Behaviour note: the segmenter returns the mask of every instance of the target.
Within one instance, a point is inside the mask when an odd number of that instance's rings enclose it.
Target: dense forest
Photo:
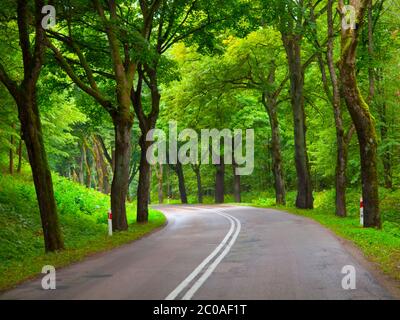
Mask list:
[[[53,185],[55,180],[66,179],[109,196],[114,231],[128,231],[127,206],[136,205],[136,222],[146,224],[149,220],[149,205],[159,203],[265,203],[271,206],[294,206],[299,209],[311,209],[320,206],[318,194],[328,193],[330,213],[343,218],[358,215],[358,201],[363,198],[365,228],[381,228],[383,222],[400,223],[400,213],[382,214],[382,201],[389,196],[399,200],[400,168],[400,1],[396,0],[273,0],[267,1],[221,0],[107,0],[71,0],[55,1],[33,0],[3,0],[0,9],[0,151],[2,183],[0,193],[24,172],[31,171],[37,199],[46,252],[65,248],[62,222],[59,217],[63,209]],[[179,132],[188,128],[200,134],[203,129],[254,130],[254,169],[251,175],[237,175],[238,163],[226,164],[224,160],[229,148],[222,148],[219,164],[169,162],[151,164],[145,157],[154,143],[147,138],[153,128],[170,134],[171,123],[176,123]],[[177,141],[182,146],[188,136]]]

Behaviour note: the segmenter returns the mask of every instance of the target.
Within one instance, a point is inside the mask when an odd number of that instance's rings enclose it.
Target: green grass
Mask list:
[[[304,210],[296,209],[293,205],[295,197],[295,193],[291,191],[288,195],[288,206],[274,206],[275,201],[271,194],[265,194],[251,200],[251,195],[245,195],[245,201],[251,206],[274,208],[313,219],[334,232],[337,235],[350,241],[360,248],[366,257],[377,264],[383,272],[389,275],[396,280],[400,280],[400,209],[399,205],[400,201],[400,194],[399,190],[393,192],[382,189],[380,193],[381,197],[381,208],[383,224],[382,230],[370,228],[366,229],[360,226],[359,215],[359,191],[353,190],[348,192],[348,217],[344,218],[337,217],[333,206],[334,202],[334,190],[315,193],[315,210]]]
[[[150,209],[149,223],[144,225],[136,224],[135,203],[127,204],[128,220],[130,225],[128,232],[115,233],[113,237],[107,237],[107,212],[109,208],[109,196],[96,192],[57,176],[53,176],[55,193],[66,250],[59,253],[44,254],[43,236],[34,187],[29,174],[11,176],[0,173],[0,290],[8,289],[23,281],[33,277],[40,273],[44,265],[52,265],[57,268],[79,261],[90,255],[111,249],[138,239],[165,224],[166,219],[162,213]]]

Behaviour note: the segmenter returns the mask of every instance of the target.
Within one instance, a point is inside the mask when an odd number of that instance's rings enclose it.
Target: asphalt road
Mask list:
[[[0,299],[178,299],[236,300],[293,299],[393,299],[383,282],[372,274],[368,264],[344,242],[313,221],[278,211],[245,207],[213,206],[163,206],[158,208],[166,214],[169,222],[165,228],[138,241],[115,250],[89,258],[85,261],[57,271],[57,289],[44,291],[41,286],[41,278],[26,283],[1,295]],[[343,266],[354,265],[356,272],[356,290],[343,290],[342,280],[345,276],[342,272]]]

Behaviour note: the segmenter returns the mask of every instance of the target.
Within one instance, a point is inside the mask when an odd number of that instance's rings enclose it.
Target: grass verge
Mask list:
[[[10,176],[0,174],[0,291],[7,290],[24,281],[37,276],[45,265],[51,265],[57,268],[64,267],[72,263],[78,262],[91,255],[109,250],[138,239],[165,225],[166,219],[162,213],[155,210],[149,210],[149,224],[136,224],[135,202],[127,205],[127,212],[129,224],[129,230],[125,232],[114,233],[112,237],[107,236],[107,213],[109,205],[109,196],[100,193],[57,176],[53,177],[56,198],[62,231],[66,249],[61,252],[48,254],[44,254],[43,236],[34,188],[29,174]]]

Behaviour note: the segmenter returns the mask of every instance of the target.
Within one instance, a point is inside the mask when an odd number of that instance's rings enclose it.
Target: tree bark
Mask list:
[[[358,87],[356,75],[356,53],[360,34],[364,20],[365,11],[369,0],[360,0],[362,1],[351,0],[350,4],[356,8],[357,29],[342,29],[341,36],[341,50],[340,71],[342,82],[345,101],[354,123],[357,133],[360,147],[361,167],[361,171],[364,207],[364,227],[381,227],[381,222],[379,204],[378,177],[377,168],[377,139],[374,122],[369,110],[369,107],[364,100]],[[339,2],[339,11],[342,12],[343,1]]]
[[[389,124],[387,120],[387,105],[385,100],[378,102],[378,108],[380,123],[380,132],[382,141],[385,145],[383,149],[382,160],[384,171],[384,185],[386,189],[393,189],[392,172],[392,151],[390,146],[386,145],[386,142],[388,138],[388,134]],[[377,81],[378,87],[378,92],[382,97],[384,93],[384,89],[381,84],[383,78],[378,71]]]
[[[22,139],[20,139],[18,149],[18,158],[17,173],[21,173],[22,165],[22,141],[23,143]]]
[[[279,122],[277,112],[277,105],[276,96],[274,92],[264,92],[262,98],[262,102],[268,113],[271,131],[271,151],[273,170],[275,194],[276,194],[276,204],[281,205],[286,205],[286,194],[284,177],[282,160],[281,147],[281,139],[280,135]],[[275,78],[276,66],[272,65],[270,72],[268,82],[272,86],[275,82]]]
[[[88,157],[88,148],[86,138],[83,138],[83,144],[82,148],[83,154],[83,159],[84,165],[86,172],[86,186],[87,188],[91,188],[92,182],[92,175],[91,168],[89,164]]]
[[[149,192],[150,194],[150,165],[148,161],[146,155],[149,147],[150,149],[151,143],[146,141],[146,134],[142,134],[140,139],[141,153],[140,165],[139,170],[139,180],[137,192],[137,223],[147,223],[149,214],[148,207],[150,197]]]
[[[198,203],[201,204],[203,203],[203,193],[201,177],[200,165],[194,165],[192,166],[194,173],[195,171],[197,186],[197,195]]]
[[[216,164],[215,188],[215,203],[219,204],[224,203],[224,183],[225,171],[224,156],[222,155],[220,159],[220,164]]]
[[[236,174],[237,164],[234,163],[232,167],[233,169],[233,181],[234,179],[233,185],[234,201],[237,203],[241,203],[241,179],[240,175],[238,175]]]
[[[24,0],[17,0],[17,19],[19,38],[19,45],[21,49],[24,74],[23,81],[19,84],[10,78],[3,65],[0,62],[0,79],[13,97],[18,107],[18,116],[20,121],[22,132],[22,137],[25,142],[31,167],[40,212],[46,252],[61,250],[64,246],[59,224],[51,174],[44,146],[39,110],[37,103],[36,88],[37,84],[43,64],[44,54],[44,46],[45,34],[41,25],[42,15],[41,11],[44,5],[44,1],[40,0],[35,0],[33,19],[30,14],[30,7],[28,1]],[[34,38],[34,45],[31,45],[30,32],[30,22],[33,20],[35,29]]]
[[[82,185],[84,185],[84,170],[85,156],[85,152],[83,140],[82,139],[81,151],[79,163],[79,183]]]
[[[50,252],[63,249],[64,245],[59,224],[51,174],[48,163],[44,145],[38,107],[37,107],[35,87],[27,86],[23,91],[18,104],[19,116],[24,139],[27,149],[37,196],[41,218],[43,232],[46,252]]]
[[[336,130],[337,151],[335,180],[336,200],[335,198],[336,215],[342,217],[347,216],[346,199],[347,176],[346,175],[348,156],[348,145],[353,134],[354,127],[352,126],[346,139],[341,107],[340,86],[336,71],[334,60],[334,38],[335,40],[333,13],[333,0],[328,0],[328,33],[327,52],[326,56],[332,87],[332,95],[330,92],[325,73],[325,68],[321,59],[320,65],[325,89],[333,107]]]
[[[126,118],[117,116],[113,119],[115,131],[115,164],[114,174],[111,189],[111,204],[113,215],[113,230],[118,231],[124,231],[128,229],[128,226],[126,214],[126,203],[129,180],[129,170],[131,151],[131,135],[132,121],[129,116]]]
[[[157,66],[155,64],[154,69],[147,66],[139,66],[138,71],[139,77],[138,82],[138,86],[136,90],[133,89],[131,93],[131,98],[136,114],[138,118],[141,131],[140,145],[141,147],[141,157],[139,171],[139,175],[137,213],[137,221],[140,223],[148,223],[148,207],[150,196],[150,165],[148,162],[146,157],[148,148],[151,146],[151,142],[146,141],[146,137],[151,130],[155,128],[160,108],[160,101],[161,97],[158,85],[157,73],[156,70]],[[151,94],[151,112],[147,115],[145,114],[142,103],[142,86],[146,76],[146,72],[149,78],[147,81]]]
[[[296,207],[303,209],[312,209],[313,207],[312,182],[310,172],[309,161],[307,152],[306,137],[306,123],[304,105],[303,89],[304,87],[304,73],[301,61],[301,36],[293,34],[283,34],[282,37],[287,56],[291,86],[290,93],[294,119],[295,158],[297,177],[297,192]]]
[[[101,143],[98,139],[98,137],[94,137],[94,141],[97,147],[98,156],[99,160],[99,163],[102,173],[103,180],[102,185],[102,192],[105,194],[110,194],[111,190],[110,181],[110,176],[107,162],[104,155],[101,151],[102,147],[101,148]]]
[[[98,141],[97,140],[96,136],[92,136],[93,148],[93,153],[98,183],[98,191],[103,193],[106,194],[105,189],[105,183],[106,177],[105,177],[103,168],[104,162],[102,151]]]
[[[178,161],[178,162],[175,168],[176,169],[176,173],[178,177],[178,182],[180,195],[181,201],[182,204],[186,204],[188,203],[186,189],[185,181],[182,164]]]
[[[12,176],[14,173],[14,137],[14,133],[13,131],[10,138],[10,145],[11,145],[9,149],[9,172]],[[12,125],[13,130],[14,132],[15,126],[15,124]]]
[[[163,204],[164,200],[163,187],[163,165],[161,164],[156,164],[156,172],[158,183],[158,198],[159,204]]]

